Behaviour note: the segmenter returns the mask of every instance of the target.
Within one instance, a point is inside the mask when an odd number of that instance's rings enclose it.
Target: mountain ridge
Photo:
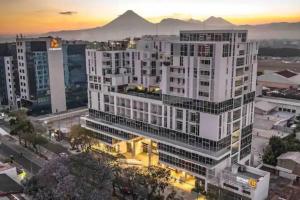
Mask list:
[[[180,30],[191,30],[214,29],[248,29],[250,39],[300,39],[300,22],[291,23],[285,22],[278,22],[266,24],[252,25],[236,25],[220,17],[212,16],[202,21],[193,19],[185,20],[173,18],[166,18],[157,23],[153,23],[142,17],[133,11],[132,10],[128,10],[105,25],[92,28],[71,30],[54,31],[38,35],[40,36],[56,36],[64,39],[71,40],[106,41],[109,40],[122,39],[128,37],[139,37],[143,35],[155,34],[164,35],[178,35]]]

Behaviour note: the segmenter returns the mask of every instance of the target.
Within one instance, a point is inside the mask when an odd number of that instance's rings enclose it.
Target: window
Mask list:
[[[198,56],[201,57],[212,57],[213,53],[213,45],[211,44],[207,44],[205,45],[199,45],[198,48]]]
[[[194,45],[190,45],[190,56],[194,56]]]
[[[176,129],[178,130],[182,130],[182,126],[183,126],[181,121],[176,121]]]
[[[209,76],[210,75],[210,71],[202,71],[201,69],[200,74],[203,75]]]
[[[245,64],[245,58],[243,57],[241,58],[237,58],[236,62],[236,66],[241,66]]]
[[[183,111],[179,109],[176,109],[176,118],[179,119],[183,119]]]
[[[179,55],[183,56],[187,56],[188,47],[187,44],[182,44],[181,47],[181,54]]]
[[[209,82],[205,81],[200,81],[200,85],[203,86],[209,86]]]
[[[184,57],[180,56],[180,66],[183,66],[183,58]]]
[[[201,60],[201,64],[210,65],[210,60]]]
[[[224,44],[223,46],[223,50],[222,57],[227,57],[231,56],[231,45],[228,44]]]
[[[200,90],[199,95],[199,96],[206,97],[210,96],[209,95],[208,92],[201,92]]]
[[[208,97],[209,97],[209,93],[208,92],[204,92],[200,91],[199,94],[199,96]]]

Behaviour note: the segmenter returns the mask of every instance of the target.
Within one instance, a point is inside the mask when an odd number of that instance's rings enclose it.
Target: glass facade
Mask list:
[[[124,140],[128,140],[136,138],[138,136],[132,135],[134,134],[129,134],[129,133],[112,128],[96,123],[87,120],[86,122],[86,126],[94,129],[108,134]]]
[[[66,104],[68,109],[79,107],[87,105],[87,82],[86,67],[85,44],[78,44],[66,41],[63,46],[64,68],[64,77],[66,97]]]
[[[178,148],[168,145],[162,143],[158,143],[158,150],[161,151],[162,151],[176,155],[184,159],[190,160],[196,162],[200,163],[198,164],[211,165],[215,165],[217,164],[228,157],[229,155],[220,160],[215,160],[211,158],[205,157],[198,154],[189,152],[182,149]]]
[[[241,140],[241,144],[240,159],[242,159],[247,156],[251,153],[252,134],[253,125],[252,124],[248,126],[247,126],[242,129]]]
[[[192,135],[166,128],[157,126],[139,121],[138,121],[123,117],[107,113],[91,109],[89,111],[89,116],[93,118],[100,119],[112,125],[116,124],[116,125],[133,129],[138,131],[142,131],[150,135],[162,137],[171,141],[182,143],[184,145],[188,145],[210,151],[216,152],[230,147],[231,136],[229,135],[219,141],[215,141],[204,138],[198,136]]]
[[[184,169],[191,172],[204,176],[206,175],[206,168],[196,164],[189,162],[186,161],[169,155],[159,152],[159,161],[162,162],[166,163],[172,166]]]
[[[27,77],[23,77],[23,80],[27,78],[28,83],[29,95],[27,100],[22,99],[22,106],[29,108],[29,114],[43,114],[50,113],[51,111],[50,89],[49,84],[49,70],[47,48],[47,40],[43,41],[32,41],[26,42],[26,59]],[[21,88],[22,93],[24,89]],[[22,77],[21,80],[22,82]]]

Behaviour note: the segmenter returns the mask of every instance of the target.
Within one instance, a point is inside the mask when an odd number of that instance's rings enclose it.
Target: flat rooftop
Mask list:
[[[23,191],[23,187],[16,182],[7,175],[5,174],[0,174],[0,196],[2,195],[18,193],[22,193]]]
[[[230,32],[228,33],[243,32],[247,32],[249,31],[244,29],[240,29],[234,28],[236,29],[221,29],[205,30],[181,30],[180,33],[213,33],[211,32],[223,33]]]

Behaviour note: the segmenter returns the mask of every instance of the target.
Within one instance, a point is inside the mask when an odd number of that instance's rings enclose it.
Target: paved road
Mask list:
[[[16,162],[29,172],[31,172],[34,174],[35,174],[42,168],[30,160],[26,158],[23,156],[21,157],[19,153],[19,152],[10,147],[6,144],[2,142],[0,146],[0,154],[1,154],[9,158],[12,154],[14,158],[15,163]]]
[[[69,154],[69,153],[68,149],[59,144],[58,144],[51,142],[46,143],[48,144],[41,145],[50,151],[57,154],[61,153],[65,153]]]
[[[42,146],[44,147],[50,151],[57,154],[62,153],[69,153],[68,149],[60,144],[59,143],[55,143],[51,141],[50,141],[46,144]],[[5,131],[10,132],[10,128],[8,123],[7,123],[2,120],[0,120],[0,127],[4,129]]]

